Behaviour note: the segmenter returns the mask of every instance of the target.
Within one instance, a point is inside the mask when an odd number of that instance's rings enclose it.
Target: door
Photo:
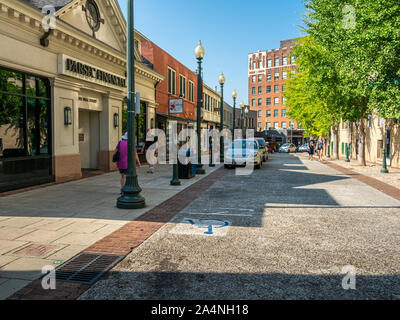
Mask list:
[[[79,112],[79,147],[81,159],[81,164],[82,170],[94,170],[98,169],[98,161],[100,146],[99,116],[99,112],[80,109]]]

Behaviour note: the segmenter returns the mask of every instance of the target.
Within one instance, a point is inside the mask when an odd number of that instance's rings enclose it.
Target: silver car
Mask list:
[[[294,144],[292,143],[285,143],[287,144],[283,144],[279,149],[280,154],[282,152],[289,153],[293,152],[293,153],[297,152],[297,150]]]
[[[227,149],[225,153],[224,160],[224,164],[225,168],[238,166],[242,166],[246,165],[250,163],[254,164],[256,169],[261,169],[263,162],[263,153],[261,149],[257,140],[251,139],[238,139],[233,141]]]

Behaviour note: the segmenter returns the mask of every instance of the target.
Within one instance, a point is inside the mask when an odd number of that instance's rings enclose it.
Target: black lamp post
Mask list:
[[[134,102],[135,92],[135,83],[134,56],[133,52],[134,48],[134,0],[128,0],[127,49],[127,66],[128,74],[127,72],[128,88],[127,96],[128,118],[128,170],[126,179],[126,183],[122,190],[122,196],[117,199],[117,207],[121,209],[139,209],[145,207],[145,199],[140,195],[141,189],[138,183],[136,168],[136,144],[136,124],[134,112],[135,100]]]
[[[195,51],[195,55],[198,61],[198,73],[197,108],[197,140],[198,144],[197,148],[198,156],[198,161],[196,173],[199,174],[205,174],[205,171],[202,164],[201,163],[201,113],[202,91],[202,79],[201,75],[202,71],[201,64],[203,57],[204,59],[205,51],[201,43],[201,41],[199,41],[199,45],[196,47]]]
[[[243,114],[245,105],[243,100],[240,105],[240,117],[241,129],[243,132]]]
[[[221,93],[220,112],[220,134],[223,130],[223,122],[224,121],[223,114],[223,106],[224,102],[223,101],[223,87],[226,80],[226,79],[222,72],[219,78],[219,82],[221,86]],[[224,163],[224,140],[222,135],[221,134],[220,141],[220,162],[223,163]]]
[[[388,169],[387,168],[387,131],[391,129],[391,127],[390,126],[386,126],[384,133],[384,137],[383,144],[384,142],[383,157],[383,165],[381,171],[381,173],[389,173]]]
[[[233,102],[233,134],[235,130],[235,123],[236,125],[235,121],[236,120],[235,117],[236,101],[237,96],[237,92],[234,90],[232,94]]]

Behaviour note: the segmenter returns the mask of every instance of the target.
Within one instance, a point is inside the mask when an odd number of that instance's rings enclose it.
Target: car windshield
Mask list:
[[[257,149],[257,145],[255,141],[247,140],[237,140],[232,143],[230,148],[235,149]]]
[[[289,144],[283,144],[282,147],[289,147],[291,145]]]

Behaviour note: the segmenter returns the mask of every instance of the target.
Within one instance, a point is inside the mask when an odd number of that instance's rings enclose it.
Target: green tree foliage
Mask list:
[[[305,22],[308,34],[322,47],[328,52],[337,67],[340,79],[340,89],[345,101],[350,102],[342,105],[339,112],[343,120],[358,123],[359,133],[359,161],[365,165],[365,118],[375,109],[382,115],[389,118],[399,118],[399,112],[400,90],[398,85],[400,69],[400,2],[396,0],[341,0],[305,0],[307,11]]]
[[[336,63],[327,50],[318,44],[309,36],[298,40],[295,47],[292,52],[296,57],[297,71],[295,77],[287,80],[287,88],[284,95],[287,100],[287,104],[290,109],[288,113],[290,117],[300,123],[305,130],[307,135],[327,136],[332,125],[335,136],[337,133],[337,128],[341,118],[340,109],[346,103],[341,90],[341,81]],[[337,141],[337,136],[333,139]]]

